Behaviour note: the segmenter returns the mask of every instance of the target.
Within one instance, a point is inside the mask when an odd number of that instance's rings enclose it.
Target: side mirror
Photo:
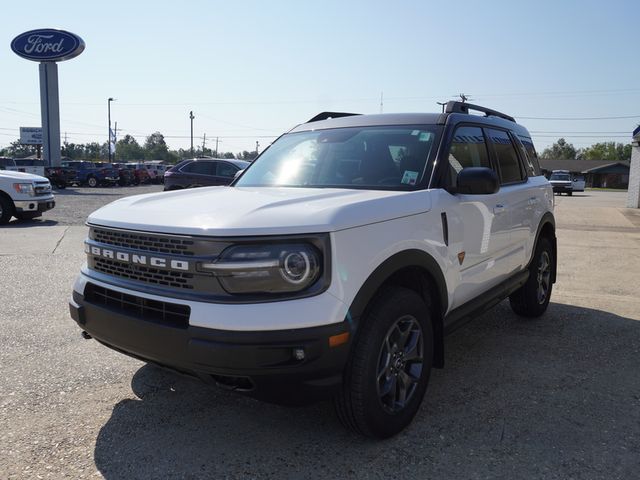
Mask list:
[[[236,171],[233,178],[234,180],[236,179],[243,173],[244,169],[242,169],[237,171]]]
[[[493,194],[499,191],[499,180],[497,175],[494,170],[486,167],[468,167],[461,170],[457,176],[457,180],[456,193],[481,195],[484,194]]]

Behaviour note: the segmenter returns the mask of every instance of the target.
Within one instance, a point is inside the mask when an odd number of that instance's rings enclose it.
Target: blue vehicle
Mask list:
[[[99,168],[95,163],[88,161],[64,161],[61,166],[73,169],[76,173],[76,182],[81,186],[85,185],[93,188],[102,185],[112,185],[116,183],[118,179],[117,171],[113,169]]]

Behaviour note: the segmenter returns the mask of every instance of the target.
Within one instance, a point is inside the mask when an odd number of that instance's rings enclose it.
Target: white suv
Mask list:
[[[388,437],[402,430],[413,419],[425,392],[432,367],[444,367],[445,334],[508,296],[515,313],[528,317],[539,316],[547,309],[556,273],[556,244],[552,189],[540,171],[529,133],[509,116],[467,103],[450,102],[443,114],[402,114],[362,115],[324,112],[279,138],[228,187],[212,187],[124,198],[95,211],[88,219],[87,260],[75,284],[70,308],[84,335],[121,352],[266,400],[284,404],[332,397],[339,416],[346,426],[368,436]],[[472,108],[485,116],[468,114]]]

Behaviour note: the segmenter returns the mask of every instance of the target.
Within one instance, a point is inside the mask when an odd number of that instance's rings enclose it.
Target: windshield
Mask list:
[[[237,182],[236,186],[333,187],[340,188],[390,189],[407,190],[416,188],[422,178],[428,178],[440,131],[440,126],[411,126],[359,127],[321,130],[287,134],[280,138],[251,165]]]
[[[570,174],[560,174],[556,173],[551,175],[550,179],[553,180],[570,181],[571,179],[569,175]]]

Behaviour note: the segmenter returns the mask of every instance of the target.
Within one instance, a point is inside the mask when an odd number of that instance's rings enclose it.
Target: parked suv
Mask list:
[[[113,349],[261,399],[282,403],[297,403],[332,397],[342,423],[361,434],[382,438],[396,434],[409,424],[421,404],[432,368],[444,367],[444,335],[507,297],[515,314],[536,318],[547,310],[557,270],[553,191],[540,170],[530,134],[510,116],[486,108],[450,101],[442,114],[321,114],[278,138],[228,188],[188,190],[123,198],[96,211],[88,218],[87,261],[74,286],[69,310],[87,338],[94,338]],[[468,114],[473,109],[485,116]]]
[[[164,173],[164,190],[172,190],[205,186],[227,185],[231,183],[238,171],[242,170],[248,166],[250,162],[232,159],[199,159],[189,159],[181,162]]]

